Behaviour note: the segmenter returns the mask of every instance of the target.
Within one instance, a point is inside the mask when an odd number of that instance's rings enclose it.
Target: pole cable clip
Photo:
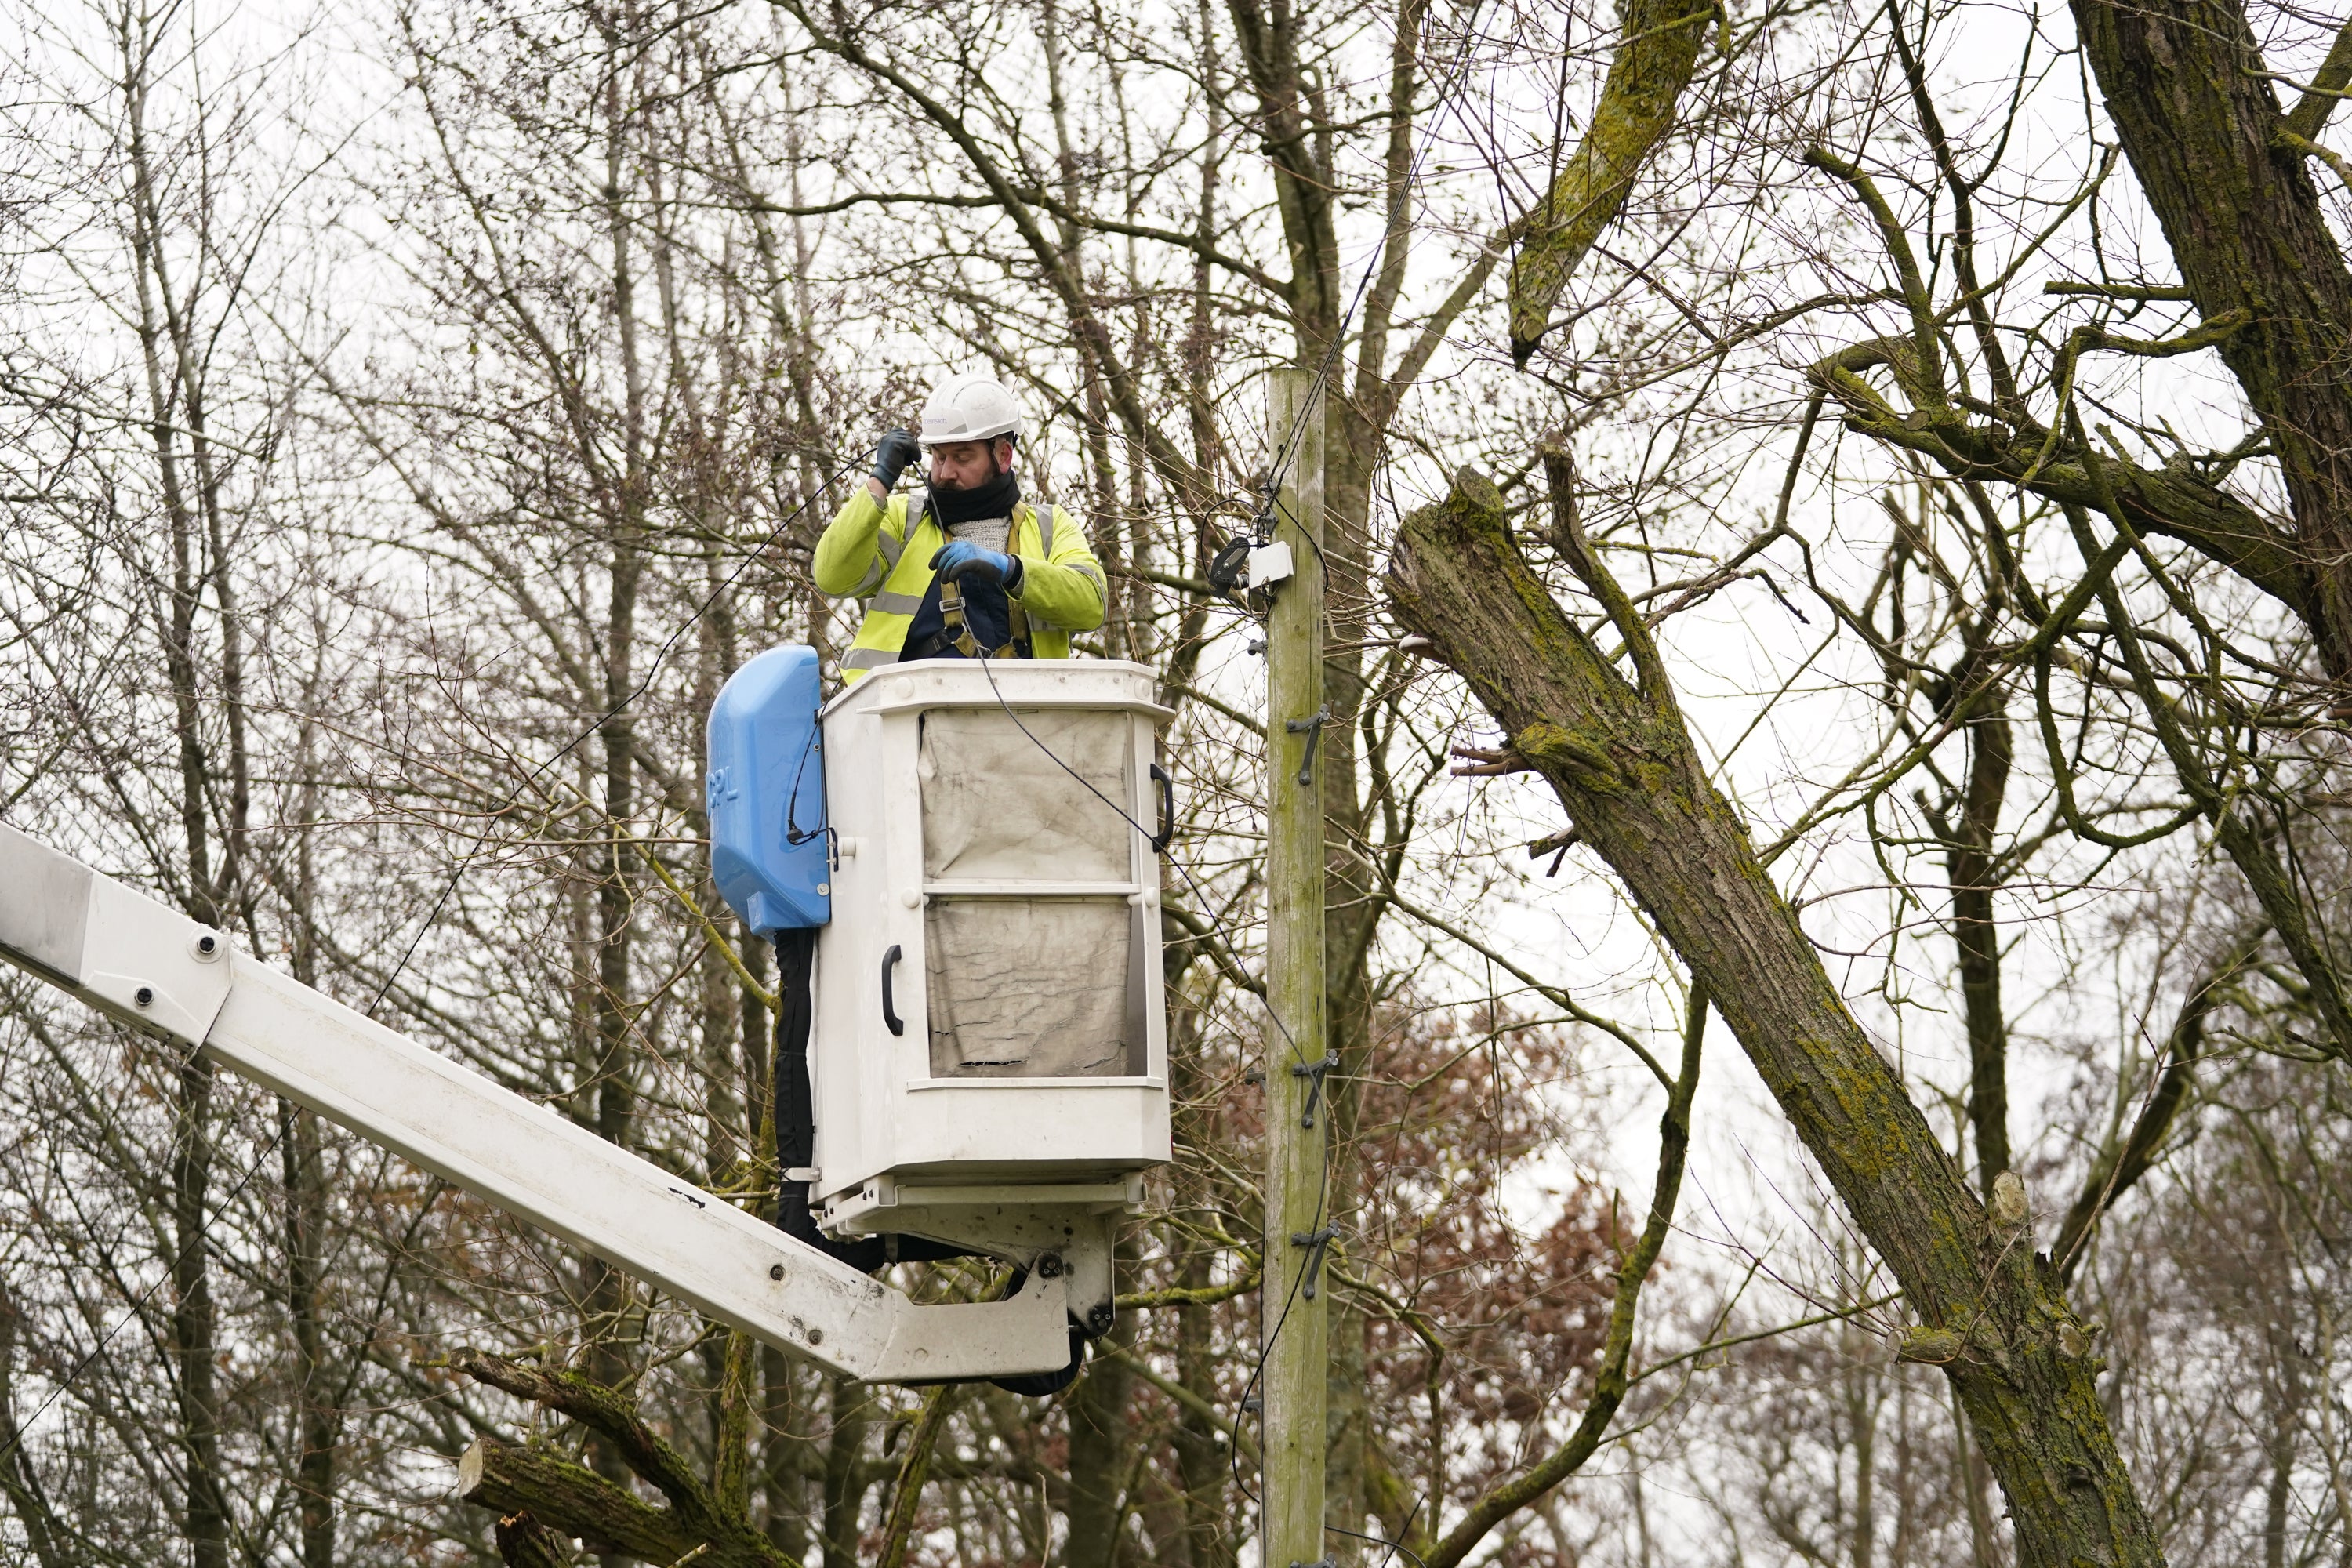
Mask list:
[[[1307,738],[1300,769],[1296,778],[1297,784],[1303,789],[1313,784],[1313,763],[1321,731],[1331,717],[1328,701],[1311,718],[1286,721],[1286,731],[1293,734],[1305,733]]]
[[[1317,1300],[1318,1278],[1329,1246],[1339,1237],[1336,1227],[1327,1225],[1312,1232],[1293,1232],[1290,1239],[1293,1246],[1308,1248],[1308,1255],[1303,1275],[1301,1295],[1306,1300]]]
[[[1328,1054],[1320,1061],[1310,1064],[1292,1064],[1290,1070],[1292,1077],[1310,1079],[1310,1089],[1300,1122],[1301,1128],[1312,1130],[1315,1125],[1316,1108],[1323,1091],[1326,1076],[1341,1064],[1337,1055]]]

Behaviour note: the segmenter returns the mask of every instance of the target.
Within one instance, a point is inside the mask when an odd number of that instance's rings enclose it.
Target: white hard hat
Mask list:
[[[964,374],[950,378],[934,389],[923,408],[919,438],[924,446],[962,441],[988,439],[1002,436],[1021,437],[1022,424],[1018,405],[1010,391],[995,379],[982,374]]]

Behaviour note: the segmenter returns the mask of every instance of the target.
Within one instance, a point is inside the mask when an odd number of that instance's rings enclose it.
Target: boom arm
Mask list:
[[[512,1214],[574,1244],[776,1348],[867,1382],[924,1382],[1056,1372],[1070,1362],[1066,1275],[1038,1267],[1019,1294],[1003,1302],[925,1306],[446,1058],[230,947],[227,937],[0,824],[0,955],[136,1028],[202,1048],[213,1060],[305,1106]]]

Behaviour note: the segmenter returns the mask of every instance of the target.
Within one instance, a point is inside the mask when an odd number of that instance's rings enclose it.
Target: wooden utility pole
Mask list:
[[[1268,776],[1267,837],[1269,1027],[1265,1041],[1266,1157],[1262,1320],[1264,1440],[1262,1563],[1270,1568],[1324,1563],[1327,1342],[1324,1260],[1331,1232],[1324,1189],[1328,1110],[1323,1089],[1329,1067],[1325,1010],[1325,841],[1318,768],[1325,719],[1323,528],[1324,418],[1318,379],[1305,370],[1277,370],[1268,375],[1270,461],[1278,465],[1274,542],[1290,546],[1292,573],[1275,585],[1266,627]]]

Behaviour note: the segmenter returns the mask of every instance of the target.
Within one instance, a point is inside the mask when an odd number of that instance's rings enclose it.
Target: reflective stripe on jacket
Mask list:
[[[826,527],[814,551],[814,575],[818,590],[834,597],[853,596],[868,601],[859,630],[840,664],[845,683],[858,679],[866,669],[897,662],[910,626],[935,578],[929,562],[949,537],[927,507],[911,540],[906,532],[912,497],[898,494],[878,504],[863,483]],[[1104,621],[1108,596],[1104,572],[1070,512],[1048,504],[1042,531],[1037,508],[1025,501],[1017,504],[1007,547],[1023,562],[1023,589],[1017,599],[1025,613],[1034,658],[1068,658],[1070,633],[1093,630]]]

